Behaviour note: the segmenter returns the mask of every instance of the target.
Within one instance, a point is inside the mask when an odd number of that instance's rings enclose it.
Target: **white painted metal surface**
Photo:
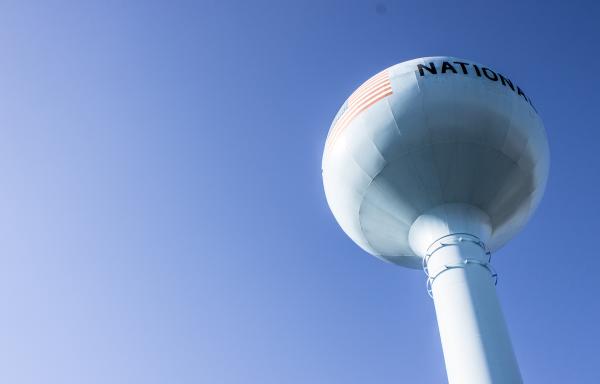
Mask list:
[[[323,180],[328,203],[341,228],[364,250],[382,259],[404,266],[420,268],[421,261],[408,244],[408,230],[419,215],[443,203],[466,203],[477,207],[489,215],[492,225],[492,234],[487,245],[493,252],[512,238],[527,221],[539,203],[546,183],[549,165],[549,152],[543,124],[530,99],[515,81],[480,64],[451,57],[432,57],[413,60],[392,66],[369,80],[342,105],[330,129],[322,162]]]
[[[489,218],[482,212],[474,207],[460,204],[441,205],[420,216],[411,227],[410,234],[411,245],[417,254],[422,255],[426,261],[426,268],[434,301],[449,383],[454,384],[517,384],[522,382],[518,366],[496,292],[494,271],[489,263],[489,257],[484,244],[490,238],[491,230]]]
[[[544,127],[531,99],[520,86],[503,74],[477,63],[451,57],[428,57],[397,64],[375,75],[355,91],[341,107],[331,126],[325,147],[322,165],[324,187],[328,203],[338,223],[353,241],[372,255],[396,264],[413,268],[425,267],[436,311],[450,384],[520,384],[521,379],[495,289],[495,276],[486,252],[498,250],[524,226],[535,210],[544,192],[549,169],[549,151]]]

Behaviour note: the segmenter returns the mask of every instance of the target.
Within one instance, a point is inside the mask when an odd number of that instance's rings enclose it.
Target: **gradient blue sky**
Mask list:
[[[400,1],[271,1],[100,1],[2,1],[0,14],[0,383],[145,383],[443,383],[446,379],[433,305],[426,293],[424,273],[392,266],[365,254],[339,229],[326,204],[321,181],[321,153],[329,125],[340,105],[355,87],[377,71],[401,61],[428,55],[452,55],[482,62],[512,77],[535,101],[549,134],[552,164],[547,193],[535,217],[518,237],[494,256],[500,276],[498,291],[526,383],[600,383],[598,257],[600,175],[598,114],[600,9],[595,1]]]

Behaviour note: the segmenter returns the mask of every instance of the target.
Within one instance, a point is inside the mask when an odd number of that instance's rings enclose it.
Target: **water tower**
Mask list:
[[[543,124],[529,96],[510,78],[490,68],[471,61],[450,57],[427,57],[397,64],[375,75],[359,87],[343,104],[332,123],[325,146],[322,165],[324,187],[328,203],[338,223],[351,239],[367,252],[383,260],[409,268],[423,269],[427,276],[427,289],[434,301],[448,378],[451,384],[514,384],[522,381],[495,289],[497,276],[490,262],[490,255],[513,237],[526,223],[539,203],[545,188],[549,167],[549,151]]]

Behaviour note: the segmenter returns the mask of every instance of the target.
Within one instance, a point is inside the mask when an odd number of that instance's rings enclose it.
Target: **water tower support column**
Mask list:
[[[515,384],[523,383],[496,292],[496,276],[489,263],[489,255],[482,240],[489,235],[489,226],[486,222],[486,218],[477,208],[453,205],[440,208],[423,216],[416,221],[411,230],[413,248],[419,249],[424,258],[424,265],[428,278],[428,286],[434,301],[448,378],[450,384]]]

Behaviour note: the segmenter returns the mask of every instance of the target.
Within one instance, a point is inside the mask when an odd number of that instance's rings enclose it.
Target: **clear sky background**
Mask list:
[[[369,76],[395,63],[422,56],[451,55],[482,62],[509,76],[532,96],[548,130],[552,162],[548,188],[540,208],[523,232],[493,257],[500,276],[498,291],[526,383],[600,383],[599,216],[600,175],[599,76],[600,9],[596,1],[195,1],[100,1],[2,1],[0,10],[0,382],[14,384],[151,383],[444,383],[446,378],[433,304],[426,292],[424,273],[388,265],[362,252],[339,228],[325,202],[321,178],[321,155],[329,124],[345,98]]]

